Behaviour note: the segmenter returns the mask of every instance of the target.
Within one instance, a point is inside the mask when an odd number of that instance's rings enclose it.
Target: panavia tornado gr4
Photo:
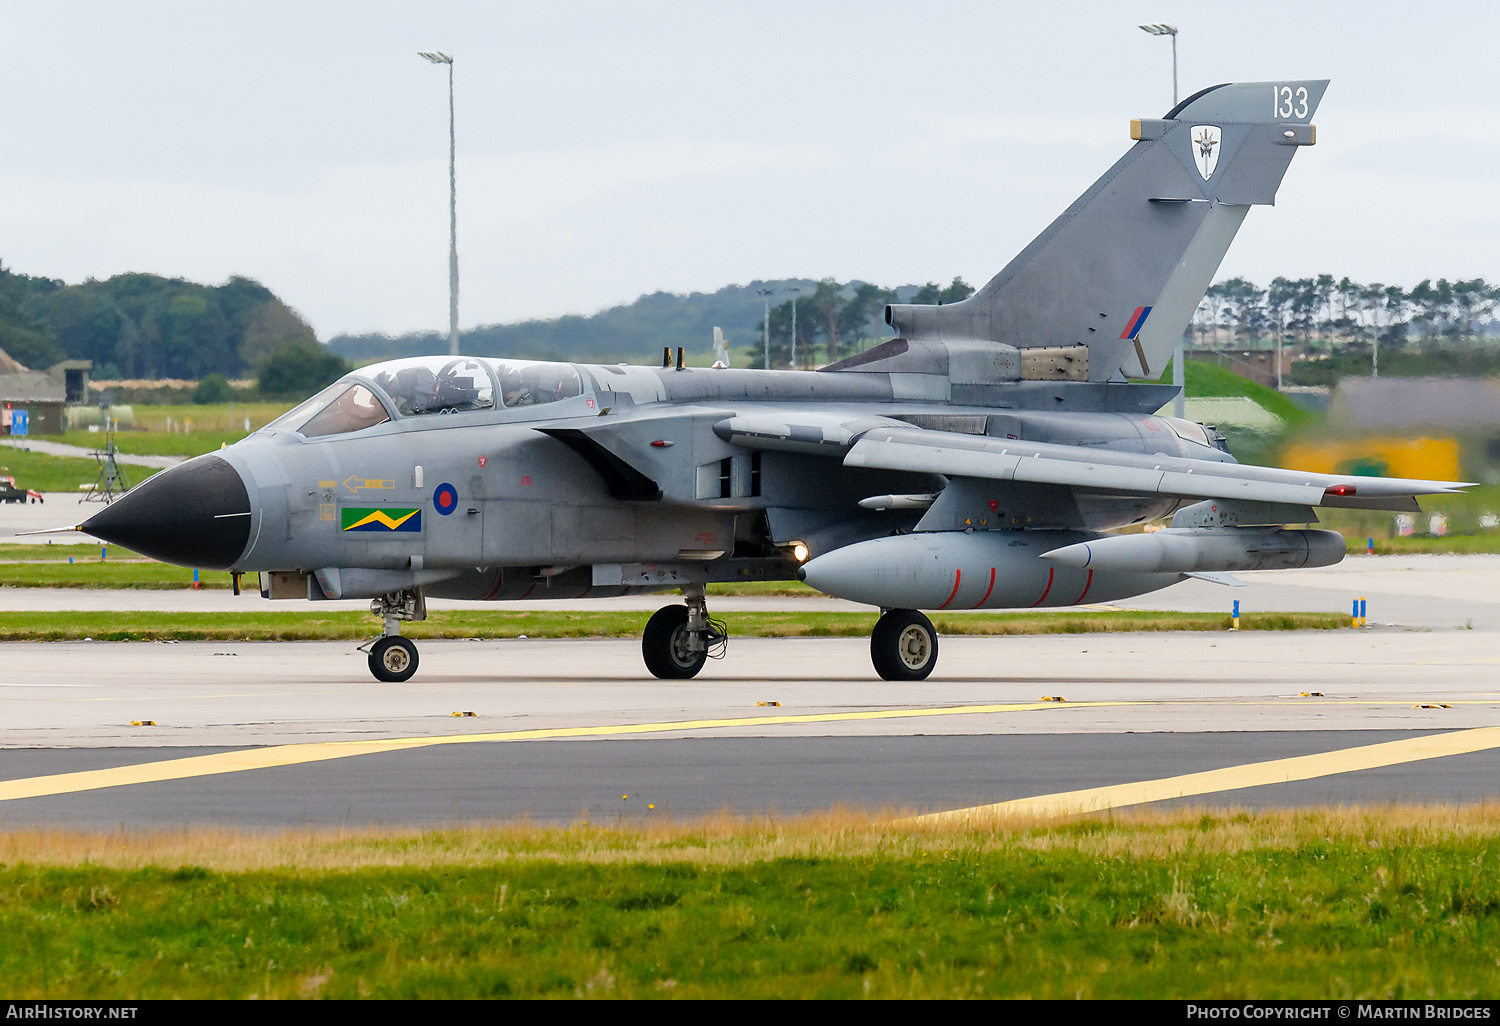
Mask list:
[[[1131,121],[1132,147],[1093,185],[972,298],[948,305],[887,307],[894,339],[817,372],[683,368],[681,350],[658,367],[523,362],[472,357],[404,359],[359,369],[241,442],[154,476],[79,526],[90,534],[175,564],[258,574],[265,598],[370,599],[384,631],[369,647],[369,668],[382,681],[406,681],[419,657],[400,625],[425,618],[427,598],[510,601],[680,590],[686,601],[660,608],[644,627],[645,666],[659,678],[690,678],[726,644],[725,626],[705,608],[708,583],[801,579],[822,592],[884,609],[870,639],[874,669],[885,679],[923,680],[935,667],[939,639],[923,611],[1063,606],[1140,595],[1195,575],[1223,579],[1232,571],[1333,565],[1345,551],[1339,534],[1282,526],[1316,523],[1318,506],[1416,510],[1415,495],[1453,491],[1459,483],[1335,476],[1239,465],[1213,429],[1156,414],[1177,392],[1143,380],[1159,376],[1250,206],[1271,203],[1293,154],[1316,141],[1311,119],[1328,83],[1295,81],[1219,85],[1193,95],[1161,118]],[[1171,515],[1171,527],[1152,533],[1107,533]]]

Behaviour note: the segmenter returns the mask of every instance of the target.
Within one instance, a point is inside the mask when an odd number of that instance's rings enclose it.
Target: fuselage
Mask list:
[[[328,597],[356,597],[406,584],[466,598],[566,597],[672,585],[689,580],[793,578],[801,560],[871,539],[910,533],[1061,531],[1071,540],[1167,514],[1178,500],[993,482],[966,496],[939,474],[846,467],[840,458],[860,432],[874,425],[914,426],[1115,451],[1227,460],[1210,431],[1137,409],[1099,408],[1157,401],[1150,386],[1112,386],[1114,397],[1101,402],[1101,387],[1029,382],[997,393],[997,405],[954,404],[943,375],[684,369],[541,363],[462,357],[394,361],[358,370],[247,439],[166,473],[155,487],[166,497],[171,475],[221,478],[210,489],[225,507],[197,511],[218,532],[211,547],[175,527],[150,546],[136,536],[129,543],[168,561],[230,570],[312,574]],[[936,501],[910,508],[863,509],[860,500],[883,495],[938,496]]]

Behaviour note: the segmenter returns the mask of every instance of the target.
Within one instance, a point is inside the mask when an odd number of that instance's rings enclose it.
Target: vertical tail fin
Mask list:
[[[886,319],[903,338],[996,341],[1023,349],[1089,346],[1088,378],[1155,377],[1161,373],[1251,205],[1271,203],[1296,148],[1316,142],[1311,120],[1328,84],[1327,80],[1224,84],[1193,94],[1162,118],[1131,121],[1132,148],[1057,219],[978,292],[962,302],[940,306],[893,305],[886,308]]]

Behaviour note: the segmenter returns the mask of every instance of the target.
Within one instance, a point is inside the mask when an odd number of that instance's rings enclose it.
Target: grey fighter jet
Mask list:
[[[1459,483],[1333,476],[1239,465],[1212,428],[1154,414],[1175,396],[1174,387],[1130,381],[1158,377],[1251,205],[1270,204],[1293,154],[1316,141],[1312,119],[1326,81],[1221,84],[1191,96],[1161,118],[1131,121],[1132,146],[1103,176],[973,297],[950,305],[887,307],[896,338],[818,372],[684,368],[681,349],[656,368],[437,357],[393,361],[357,370],[241,442],[156,475],[80,525],[80,530],[172,563],[258,575],[267,599],[370,599],[384,631],[369,647],[369,669],[384,682],[410,679],[419,658],[401,623],[424,618],[427,598],[515,601],[681,590],[686,602],[660,608],[643,629],[645,666],[659,678],[690,678],[727,643],[725,627],[706,610],[707,583],[801,579],[823,592],[884,609],[871,637],[872,663],[883,679],[923,680],[935,667],[939,640],[923,610],[1054,607],[1140,595],[1195,575],[1220,580],[1233,571],[1332,565],[1345,551],[1339,534],[1283,527],[1316,522],[1318,506],[1416,510],[1414,495],[1454,491]],[[1171,527],[1152,533],[1107,533],[1172,515]]]

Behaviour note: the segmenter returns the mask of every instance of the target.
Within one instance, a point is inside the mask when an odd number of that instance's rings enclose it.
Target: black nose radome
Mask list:
[[[228,569],[243,553],[249,539],[251,506],[242,476],[219,456],[205,455],[152,476],[79,526],[81,530],[107,542],[122,545],[149,557],[183,566],[221,570]]]

